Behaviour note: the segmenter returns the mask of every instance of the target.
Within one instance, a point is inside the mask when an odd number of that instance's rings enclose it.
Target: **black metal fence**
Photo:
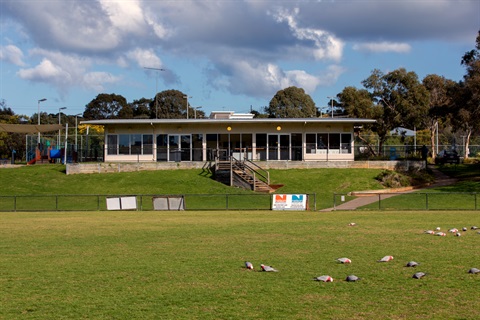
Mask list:
[[[478,199],[478,193],[474,192],[414,192],[410,193],[364,193],[361,197],[368,197],[361,206],[354,210],[444,210],[479,210]],[[352,200],[354,197],[347,194],[338,194],[336,193],[333,200],[335,209],[339,209],[338,207],[348,201]]]
[[[64,211],[108,211],[107,200],[111,198],[120,198],[122,197],[135,198],[135,210],[142,211],[150,211],[157,210],[154,206],[154,200],[161,197],[165,198],[172,197],[182,198],[183,204],[181,210],[190,210],[194,211],[207,210],[271,210],[273,198],[273,194],[185,194],[181,195],[32,195],[10,196],[0,196],[0,212],[19,212],[24,211],[29,212]],[[307,210],[312,211],[316,211],[317,202],[316,194],[307,194]]]

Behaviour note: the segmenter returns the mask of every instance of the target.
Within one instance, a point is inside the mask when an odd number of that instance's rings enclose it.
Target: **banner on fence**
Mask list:
[[[272,210],[307,210],[307,194],[274,194],[272,202]]]
[[[106,199],[107,210],[136,210],[137,208],[137,201],[135,196],[131,196],[127,197],[111,197]]]

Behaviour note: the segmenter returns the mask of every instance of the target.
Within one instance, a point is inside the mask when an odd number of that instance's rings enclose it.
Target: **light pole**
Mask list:
[[[78,131],[78,116],[83,115],[80,113],[75,115],[75,152],[77,152],[78,148],[77,146],[78,140],[77,141]]]
[[[59,107],[58,120],[58,124],[61,125],[61,110],[64,110],[68,108],[65,107],[61,107],[60,109]],[[57,143],[57,149],[58,149],[60,145],[61,129],[59,129]]]
[[[200,105],[199,107],[195,107],[194,110],[194,114],[195,120],[197,117],[196,116],[196,112],[197,110],[202,108]]]
[[[331,99],[331,116],[333,119],[333,100],[335,97],[328,96],[327,98]]]
[[[188,100],[190,98],[192,98],[192,96],[184,95],[184,97],[186,100],[186,118],[189,119],[189,111],[188,113],[189,109]]]
[[[37,114],[38,118],[38,124],[40,127],[40,102],[43,102],[47,100],[46,98],[43,98],[38,100],[38,110]],[[39,146],[40,142],[40,131],[38,131],[38,139],[37,143]]]
[[[159,71],[165,71],[165,69],[159,68],[148,67],[144,67],[144,69],[152,70],[157,71],[156,74],[156,84],[155,101],[155,112],[156,120],[158,117],[158,105],[157,101],[158,85],[158,75]]]

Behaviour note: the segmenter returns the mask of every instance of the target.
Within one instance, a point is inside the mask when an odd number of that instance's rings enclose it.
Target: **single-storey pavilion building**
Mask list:
[[[197,161],[201,162],[214,160],[216,156],[232,155],[239,160],[246,159],[257,161],[354,161],[354,131],[363,124],[376,122],[370,119],[340,118],[253,118],[253,114],[238,114],[228,111],[215,111],[207,119],[113,119],[82,121],[82,124],[104,126],[105,141],[104,148],[104,162],[170,162]]]

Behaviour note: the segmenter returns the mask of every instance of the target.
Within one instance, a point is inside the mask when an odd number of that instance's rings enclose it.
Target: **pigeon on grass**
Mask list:
[[[422,272],[418,272],[416,273],[411,277],[415,279],[420,279],[424,277],[425,275],[426,277],[426,273]]]
[[[480,273],[480,269],[476,268],[472,268],[467,272],[472,274],[476,274]]]
[[[350,275],[346,277],[345,281],[350,282],[355,282],[360,280],[360,278],[354,275]]]
[[[406,267],[415,267],[419,265],[420,264],[414,261],[409,261],[406,265]]]
[[[278,270],[277,270],[271,266],[268,266],[261,264],[261,270],[265,272],[278,272]]]
[[[327,275],[323,275],[318,277],[313,278],[313,280],[323,282],[333,282],[333,278],[331,276]]]

